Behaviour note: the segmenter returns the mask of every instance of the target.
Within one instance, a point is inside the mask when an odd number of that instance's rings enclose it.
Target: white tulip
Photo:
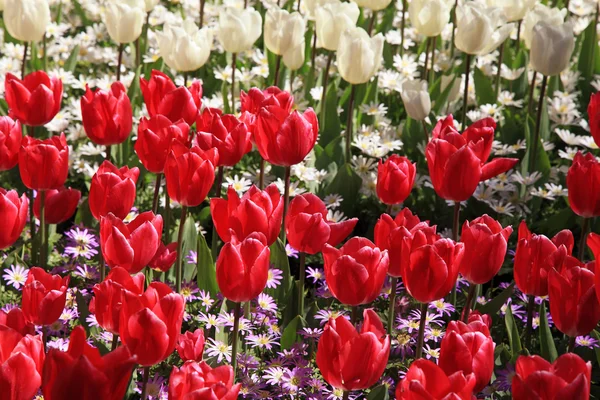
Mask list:
[[[0,0],[0,11],[3,11],[5,7],[5,0]]]
[[[559,74],[568,67],[575,45],[575,40],[573,32],[573,24],[569,22],[559,25],[551,24],[544,21],[540,21],[534,26],[530,54],[530,62],[533,69],[538,72],[546,76],[551,76]]]
[[[340,37],[345,30],[355,26],[360,14],[360,10],[356,3],[348,2],[342,2],[338,0],[333,1],[317,8],[315,12],[317,41],[317,47],[321,47],[331,51],[336,51],[339,44]]]
[[[487,7],[498,7],[502,9],[506,18],[507,18],[507,22],[513,22],[522,20],[525,16],[536,4],[537,0],[486,0]]]
[[[337,51],[337,66],[340,74],[343,79],[352,84],[360,84],[368,82],[377,72],[381,64],[384,42],[384,36],[380,33],[371,38],[365,30],[359,27],[352,27],[347,29],[342,33]]]
[[[301,3],[301,8],[302,14],[309,20],[315,20],[316,16],[316,10],[321,7],[328,3],[339,1],[340,0],[303,0]]]
[[[158,4],[160,0],[145,0],[145,10],[147,13],[152,11],[157,4]]]
[[[410,21],[419,34],[429,37],[434,37],[440,35],[443,30],[450,20],[450,16],[452,5],[446,0],[411,0],[408,10]]]
[[[46,0],[6,0],[4,6],[4,12],[3,16],[5,26],[9,34],[16,39],[26,42],[36,42],[42,39],[50,22],[50,11],[49,6]]]
[[[441,92],[445,91],[448,86],[454,81],[448,95],[447,99],[447,103],[452,103],[458,99],[460,95],[460,91],[463,86],[463,77],[458,77],[454,75],[442,75],[441,80]]]
[[[261,36],[262,17],[254,8],[248,7],[244,9],[240,9],[232,7],[227,7],[219,13],[219,22],[217,30],[217,36],[221,44],[226,51],[232,53],[237,53],[251,49],[255,42]]]
[[[280,55],[284,55],[287,51],[291,51],[298,43],[304,40],[306,25],[305,21],[301,15],[297,12],[290,13],[285,10],[277,8],[270,8],[266,14],[264,28],[264,39],[266,47],[275,54]]]
[[[134,42],[141,35],[144,22],[146,15],[144,0],[112,0],[106,4],[104,14],[104,22],[110,37],[116,42],[121,44]]]
[[[305,57],[305,40],[303,35],[302,39],[292,47],[287,50],[283,55],[282,60],[284,64],[288,69],[292,70],[296,70],[300,68],[304,65]]]
[[[424,80],[406,80],[402,85],[401,97],[406,111],[410,118],[420,121],[425,119],[429,114],[431,110],[431,100],[428,91],[428,83]]]
[[[359,5],[360,7],[367,8],[373,11],[378,11],[383,9],[387,7],[391,2],[391,0],[351,0],[353,1]]]
[[[489,8],[479,3],[469,2],[459,6],[456,10],[457,16],[457,27],[455,37],[455,44],[458,49],[467,54],[483,56],[488,54],[494,50],[502,43],[506,40],[513,28],[513,24],[506,24],[506,18],[501,8]]]
[[[165,25],[163,32],[156,32],[160,54],[168,66],[173,69],[179,71],[192,71],[197,69],[204,65],[209,58],[213,40],[212,32],[207,28],[199,29],[192,19],[186,19],[182,24],[176,25]]]
[[[526,14],[522,27],[521,34],[524,40],[526,47],[530,49],[534,26],[540,21],[544,21],[550,24],[557,25],[563,24],[567,13],[567,9],[550,8],[542,4],[537,4],[533,9]]]

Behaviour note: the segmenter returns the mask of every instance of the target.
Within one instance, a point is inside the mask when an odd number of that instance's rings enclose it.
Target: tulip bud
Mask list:
[[[44,71],[36,71],[25,76],[22,81],[10,73],[6,73],[5,84],[5,96],[9,109],[9,114],[13,119],[17,119],[23,124],[31,126],[38,126],[45,125],[53,119],[60,109],[63,91],[62,81],[56,77],[49,77]]]
[[[557,8],[551,8],[543,4],[539,3],[530,11],[526,15],[522,24],[521,36],[523,37],[526,47],[530,49],[533,35],[533,29],[536,24],[541,21],[544,21],[555,26],[562,25],[568,12],[566,8],[561,9]]]
[[[81,199],[81,193],[79,190],[62,187],[57,190],[57,189],[45,191],[44,212],[45,222],[48,224],[59,224],[66,221],[73,216],[79,204],[79,200]],[[34,214],[39,220],[40,214],[41,196],[37,195],[35,199],[34,204]]]
[[[410,21],[419,34],[429,37],[434,37],[440,35],[443,30],[448,23],[450,18],[451,9],[453,4],[447,0],[412,0],[409,5],[408,9]]]
[[[326,243],[332,246],[336,246],[350,234],[359,220],[356,218],[336,223],[327,219],[328,211],[325,205],[321,199],[312,193],[307,193],[295,197],[290,203],[288,212],[286,216],[285,226],[287,239],[292,247],[299,251],[310,254],[315,254],[322,251],[323,247]]]
[[[391,0],[352,0],[356,3],[361,7],[371,9],[369,10],[376,11],[382,10],[385,8],[391,3]]]
[[[593,187],[600,181],[600,164],[592,154],[588,153],[584,155],[579,152],[575,155],[571,168],[569,168],[566,181],[567,183],[569,204],[574,213],[585,218],[600,216],[600,193],[594,190],[589,189]]]
[[[158,114],[149,119],[145,118],[141,119],[138,126],[138,138],[134,145],[134,149],[145,168],[154,173],[158,174],[163,172],[167,157],[170,151],[173,140],[185,145],[188,140],[189,130],[189,126],[185,121],[180,120],[173,123],[167,118]]]
[[[265,44],[268,50],[277,55],[284,55],[296,46],[296,44],[303,40],[306,28],[306,24],[302,16],[297,12],[290,13],[284,9],[276,7],[268,10],[265,17],[264,32],[264,38]]]
[[[251,130],[254,125],[253,119],[249,122],[244,120],[249,119],[249,115],[256,116],[263,107],[274,106],[283,110],[286,114],[290,114],[294,105],[294,98],[290,93],[277,87],[270,87],[264,90],[264,91],[255,87],[249,90],[247,94],[242,90],[240,94],[241,110],[243,117],[243,120]]]
[[[506,18],[500,8],[488,8],[483,4],[475,2],[467,2],[456,7],[456,17],[457,23],[455,40],[455,44],[458,49],[467,54],[483,56],[493,51],[502,43],[506,40],[513,28],[513,24],[506,24]]]
[[[341,35],[337,51],[337,64],[341,77],[348,82],[352,84],[360,84],[368,82],[377,72],[381,64],[384,42],[384,36],[380,33],[371,38],[364,29],[357,27],[348,27]]]
[[[25,193],[19,198],[18,193],[14,190],[7,191],[0,187],[0,225],[3,227],[0,230],[0,249],[6,249],[17,241],[21,234],[27,221],[29,201]]]
[[[175,262],[177,257],[177,248],[178,244],[177,242],[173,242],[165,246],[162,242],[161,242],[157,251],[153,258],[149,263],[149,267],[155,270],[163,272],[167,272],[171,268]]]
[[[447,99],[448,103],[452,103],[458,99],[461,93],[460,92],[464,84],[462,78],[451,75],[441,75],[441,91],[444,92],[448,86],[448,85],[452,84],[452,87],[449,92]]]
[[[317,47],[321,47],[331,51],[337,51],[342,33],[347,29],[355,26],[360,14],[358,6],[353,2],[342,2],[338,0],[334,0],[316,8],[315,15],[316,21]]]
[[[5,312],[4,310],[0,310],[0,324],[13,330],[17,332],[23,336],[28,335],[32,335],[35,333],[35,329],[34,325],[26,321],[22,308],[16,307],[9,310],[11,311]]]
[[[406,111],[409,117],[415,120],[420,121],[424,120],[428,115],[431,110],[431,102],[428,90],[428,83],[424,80],[406,80],[402,85],[401,97]]]
[[[22,306],[23,312],[27,321],[36,325],[49,325],[55,322],[60,316],[65,306],[66,301],[66,297],[69,281],[69,276],[62,278],[58,275],[50,274],[37,267],[32,267],[29,271],[27,279],[23,287],[22,302]]]
[[[103,20],[107,28],[108,33],[112,40],[120,44],[130,43],[135,41],[141,35],[144,22],[146,15],[146,5],[144,0],[111,0],[106,4],[103,16]]]
[[[139,176],[139,169],[136,167],[130,169],[126,166],[119,169],[106,159],[102,164],[92,178],[88,200],[90,210],[95,219],[99,220],[111,213],[120,219],[124,219],[130,211],[135,201],[136,195],[136,183]]]
[[[380,159],[378,167],[377,182],[376,190],[378,198],[385,204],[391,205],[403,203],[409,195],[413,187],[414,181],[416,174],[416,163],[412,164],[406,157],[396,155],[392,155],[384,162]]]
[[[18,158],[22,137],[21,125],[18,121],[14,121],[10,116],[2,116],[0,119],[0,172],[3,171],[9,170],[16,166],[18,162]]]
[[[176,345],[176,349],[179,355],[184,362],[189,361],[194,361],[198,362],[202,361],[202,357],[205,343],[204,331],[201,329],[197,329],[193,332],[187,331],[180,335]]]
[[[93,92],[86,85],[86,93],[81,99],[82,122],[87,135],[95,144],[104,145],[112,145],[119,144],[125,141],[131,132],[132,126],[132,110],[130,100],[127,94],[125,87],[120,81],[112,83],[110,91],[98,90]]]
[[[290,49],[283,54],[282,60],[285,66],[292,71],[298,70],[300,68],[304,65],[305,57],[305,39],[304,34]]]
[[[64,185],[67,178],[69,166],[68,148],[64,134],[62,132],[60,136],[52,136],[51,138],[43,140],[37,139],[27,136],[22,140],[19,156],[19,168],[21,179],[24,185],[31,189],[38,190],[42,190],[57,189]]]
[[[125,224],[121,219],[110,213],[106,217],[102,217],[100,223],[100,234],[101,248],[104,259],[108,265],[112,268],[119,266],[131,273],[136,273],[140,271],[150,263],[159,247],[162,234],[163,222],[161,215],[156,216],[150,211],[139,214],[131,223]]]
[[[147,13],[151,12],[154,8],[160,1],[161,0],[145,0],[145,10]]]
[[[227,191],[227,200],[220,198],[214,198],[210,200],[210,208],[212,219],[219,237],[225,242],[231,242],[233,233],[238,240],[242,240],[256,232],[262,233],[266,238],[268,246],[276,241],[281,229],[283,209],[283,197],[275,184],[271,184],[262,191],[254,185],[240,198],[234,188],[230,186]]]
[[[235,302],[243,302],[252,300],[256,297],[264,290],[268,277],[270,250],[267,244],[265,236],[261,233],[253,233],[240,242],[233,236],[231,242],[226,243],[220,252],[216,262],[216,274],[217,282],[221,291],[226,298]]]
[[[534,7],[537,0],[486,0],[486,4],[490,7],[500,7],[506,18],[507,22],[513,22],[522,20],[529,11]]]
[[[217,30],[217,36],[225,51],[232,53],[238,53],[252,49],[255,41],[261,36],[262,17],[254,8],[250,7],[244,9],[240,9],[232,7],[227,7],[219,12],[219,22]]]
[[[371,308],[363,311],[364,320],[360,332],[343,316],[328,320],[318,344],[316,363],[325,381],[335,388],[349,391],[366,389],[376,383],[384,372],[389,357],[390,347],[390,338],[387,334],[379,317]]]
[[[305,16],[307,20],[314,21],[316,17],[316,13],[318,8],[322,7],[327,4],[339,1],[340,0],[309,0],[303,1],[300,5],[300,10],[301,14]]]
[[[528,400],[533,399],[548,400],[559,399],[586,400],[590,398],[591,371],[592,367],[590,362],[586,362],[574,353],[565,353],[556,359],[552,364],[541,357],[536,355],[530,356],[519,356],[515,366],[515,374],[512,380],[512,399],[517,400]]]
[[[591,95],[587,110],[588,116],[588,120],[591,134],[596,144],[600,143],[600,92],[594,93],[596,94]]]
[[[160,54],[167,65],[171,68],[178,71],[193,71],[203,66],[209,58],[213,40],[212,32],[208,28],[198,29],[193,20],[188,18],[184,20],[182,24],[166,24],[162,31],[156,32]]]
[[[575,41],[572,23],[568,22],[561,25],[554,25],[544,21],[540,21],[533,27],[530,57],[530,62],[533,69],[538,72],[546,76],[551,76],[559,74],[568,67],[575,45]]]
[[[396,400],[419,400],[424,398],[437,399],[442,399],[471,400],[476,382],[475,374],[469,374],[465,376],[462,371],[457,371],[449,376],[438,366],[434,362],[424,359],[419,359],[412,362],[404,378],[397,384],[396,393]]]
[[[34,398],[40,387],[42,382],[41,376],[44,364],[45,355],[41,335],[34,336],[29,334],[24,336],[12,329],[5,327],[1,327],[0,332],[0,343],[2,346],[0,360],[0,386],[3,398],[13,400],[29,400]]]
[[[49,5],[47,0],[5,0],[3,17],[5,26],[9,34],[16,39],[25,42],[36,42],[41,41],[51,20]]]
[[[339,249],[326,244],[323,249],[324,269],[328,286],[333,296],[342,303],[353,306],[370,303],[376,299],[380,293],[389,268],[389,259],[387,251],[382,251],[369,240],[361,237],[353,237]]]
[[[241,388],[241,383],[234,384],[235,375],[233,369],[230,365],[223,365],[213,369],[205,362],[198,362],[188,361],[179,368],[174,366],[169,379],[169,400],[176,400],[199,399],[233,400],[238,398],[238,394]]]

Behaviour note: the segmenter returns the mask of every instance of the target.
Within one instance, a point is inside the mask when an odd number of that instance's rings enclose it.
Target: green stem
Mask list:
[[[222,189],[221,189],[224,172],[224,166],[219,166],[215,184],[215,197],[220,198],[222,193]],[[213,224],[212,236],[211,249],[211,253],[214,261],[216,259],[218,248],[218,234],[216,229],[216,225]]]
[[[143,368],[143,376],[142,387],[141,400],[146,400],[147,398],[147,388],[149,377],[150,369],[151,368],[147,366]]]
[[[323,90],[321,100],[321,126],[325,126],[326,116],[326,99],[328,82],[330,67],[333,58],[334,52],[328,52],[327,61],[326,65],[323,71],[322,84]]]
[[[419,327],[417,344],[416,355],[416,359],[420,359],[422,357],[422,353],[424,341],[424,337],[426,321],[427,314],[428,308],[428,303],[421,303],[421,314]]]
[[[274,77],[274,81],[273,86],[278,86],[280,70],[281,62],[282,55],[276,55],[276,61]]]
[[[499,49],[498,68],[497,73],[495,79],[495,96],[497,99],[500,90],[501,74],[501,69],[504,51],[505,43],[504,41],[500,46]]]
[[[464,88],[463,109],[461,129],[465,130],[466,126],[466,122],[468,107],[469,83],[470,66],[471,60],[471,55],[466,53],[465,66],[465,84]]]
[[[111,351],[114,351],[118,346],[119,339],[119,335],[117,334],[113,334],[113,336],[111,346]]]
[[[467,296],[467,297],[464,308],[463,315],[463,319],[462,319],[464,323],[467,323],[470,314],[472,301],[476,291],[477,285],[472,283],[471,282]]]
[[[405,16],[407,5],[406,0],[402,0],[402,5],[401,26],[401,36],[400,53],[401,57],[404,53],[404,48],[405,28]]]
[[[531,349],[531,339],[532,327],[533,315],[535,303],[535,297],[532,295],[528,295],[527,317],[526,324],[524,339],[525,348],[529,350]]]
[[[291,167],[287,166],[285,169],[285,177],[284,200],[284,204],[280,237],[284,245],[286,240],[285,219],[287,214],[287,212],[289,205],[289,191],[290,185]]]
[[[176,270],[176,289],[177,293],[181,293],[182,273],[182,264],[183,256],[182,258],[183,242],[183,232],[186,219],[187,215],[187,207],[182,205],[180,221],[179,229],[178,234],[177,261]]]
[[[356,326],[358,322],[358,318],[359,310],[358,306],[352,306],[351,311],[351,321],[354,326]]]
[[[234,310],[234,324],[232,334],[232,353],[231,360],[234,373],[234,381],[236,376],[237,366],[238,339],[239,323],[241,311],[241,303],[237,302],[239,303],[235,303]]]
[[[263,190],[264,186],[264,180],[265,164],[265,160],[264,160],[261,155],[260,165],[259,180],[259,189],[262,190]]]
[[[529,89],[528,105],[527,109],[529,114],[531,114],[533,110],[533,101],[534,91],[536,83],[537,77],[537,70],[536,72],[534,69],[532,78]]]
[[[396,290],[398,278],[396,277],[392,277],[391,282],[391,288],[389,300],[388,326],[388,334],[392,335],[394,325],[395,315]]]
[[[299,270],[299,274],[298,297],[298,315],[302,317],[304,316],[304,297],[305,275],[305,263],[306,255],[304,252],[300,252],[299,257],[299,263],[300,261]]]
[[[350,392],[348,391],[344,391],[343,394],[343,400],[348,400],[349,398]]]
[[[543,77],[541,90],[538,105],[536,124],[535,132],[533,140],[532,147],[530,162],[530,167],[529,171],[533,172],[536,165],[537,151],[538,145],[541,126],[541,120],[543,109],[543,104],[547,85],[548,77],[544,75]]]
[[[156,215],[158,212],[159,198],[160,186],[161,188],[162,174],[158,173],[156,177],[155,186],[154,190],[152,212]]]
[[[45,190],[41,190],[40,193],[40,241],[41,245],[40,250],[40,260],[41,266],[44,270],[47,266],[47,249],[46,234],[45,211],[45,199],[46,195]]]
[[[584,218],[583,222],[581,235],[578,252],[578,259],[583,262],[584,261],[583,259],[585,255],[586,244],[586,240],[588,232],[589,226],[589,218]]]
[[[568,351],[569,353],[573,353],[575,348],[576,342],[576,337],[569,337]]]
[[[24,42],[24,46],[23,57],[21,68],[21,78],[24,79],[25,77],[26,72],[27,54],[28,49],[29,45],[29,42]]]
[[[171,239],[170,238],[170,218],[171,210],[170,199],[167,188],[165,186],[164,195],[165,200],[164,215],[164,226],[165,234],[164,232],[165,238],[165,243],[170,243]]]
[[[237,62],[237,54],[233,52],[232,57],[232,72],[231,93],[231,98],[232,96],[231,103],[231,113],[235,115],[235,74]]]
[[[351,148],[352,138],[353,112],[354,104],[355,90],[356,86],[351,83],[351,90],[347,112],[348,113],[346,127],[346,144],[345,149],[346,163],[351,163]]]
[[[122,57],[124,48],[124,44],[119,44],[118,51],[117,69],[116,72],[116,80],[119,81],[120,81],[121,73]]]

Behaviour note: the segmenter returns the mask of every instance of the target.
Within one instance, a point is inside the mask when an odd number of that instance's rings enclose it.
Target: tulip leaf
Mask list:
[[[141,65],[135,70],[135,75],[130,86],[128,90],[128,96],[132,105],[132,106],[137,103],[137,98],[141,95],[140,82],[140,78],[141,70],[143,66]],[[140,100],[140,106],[141,104],[141,98]]]
[[[389,400],[390,397],[388,388],[386,385],[382,384],[372,389],[367,396],[367,400]]]
[[[594,350],[598,364],[600,364],[600,349],[599,347],[595,347]],[[594,330],[590,333],[593,338],[600,341],[600,333],[596,330]]]
[[[287,325],[283,331],[281,338],[281,348],[284,350],[291,348],[293,345],[299,341],[298,331],[302,326],[306,324],[303,317],[298,315],[290,321]]]
[[[197,236],[196,246],[197,260],[196,268],[197,272],[196,278],[198,287],[200,290],[204,290],[208,292],[214,297],[219,292],[219,288],[216,279],[216,271],[212,256],[210,247],[208,246],[204,235],[200,232]]]
[[[325,102],[326,103],[324,120],[321,120],[319,142],[322,147],[325,147],[336,138],[340,137],[341,125],[337,109],[338,105],[337,88],[335,81],[332,81],[328,88],[324,88],[322,89],[327,90]]]
[[[583,41],[581,45],[581,51],[579,55],[578,66],[577,66],[582,75],[581,83],[583,87],[583,98],[586,102],[593,90],[590,83],[598,65],[598,59],[600,56],[600,49],[598,49],[596,23],[591,22],[582,34],[583,37]]]
[[[533,145],[535,133],[535,123],[530,117],[525,125],[525,136],[527,145],[527,149],[521,164],[521,172],[523,175],[536,171],[540,172],[542,175],[542,179],[536,183],[538,185],[543,184],[550,174],[551,167],[548,155],[544,149],[540,138],[538,141],[536,152],[536,159],[533,164],[533,168],[530,169],[530,163],[531,153],[533,150]]]
[[[196,250],[197,244],[197,231],[193,217],[190,215],[187,216],[183,229],[182,242],[182,252],[181,256],[183,261],[183,279],[189,282],[195,277],[197,270],[197,266],[186,262],[185,259],[190,252]]]
[[[539,317],[540,319],[539,326],[540,342],[540,346],[541,354],[547,361],[553,362],[558,356],[553,337],[549,326],[546,309],[545,302],[543,301],[540,307]]]
[[[524,98],[527,93],[527,90],[529,86],[528,73],[527,75],[526,69],[529,62],[529,58],[528,53],[525,49],[520,49],[513,60],[512,67],[515,70],[521,68],[525,69],[523,73],[516,79],[510,82],[509,85],[510,90],[516,94],[516,98],[520,99]]]
[[[487,314],[491,316],[491,317],[495,317],[499,311],[506,302],[511,296],[513,292],[514,288],[514,283],[512,283],[498,295],[493,299],[483,305],[477,304],[476,309],[478,311],[482,314]]]
[[[287,306],[289,297],[291,295],[293,282],[290,271],[289,260],[283,243],[279,238],[277,241],[270,246],[270,263],[272,267],[282,271],[282,283],[276,288],[269,288],[265,289],[266,293],[275,298],[278,304]]]
[[[474,82],[477,102],[479,105],[490,104],[495,104],[496,100],[495,91],[492,85],[491,80],[478,68],[474,68]]]
[[[432,109],[433,115],[439,115],[443,113],[442,108],[446,106],[449,95],[454,85],[456,80],[456,75],[446,87],[439,95],[435,97],[435,100]],[[441,77],[436,81],[432,87],[432,91],[437,85],[441,90]],[[435,118],[431,120],[435,122]]]
[[[79,53],[79,49],[80,49],[79,45],[76,45],[73,49],[71,53],[66,61],[64,66],[64,70],[68,72],[72,72],[74,71],[77,64],[77,60]]]
[[[356,199],[362,183],[362,179],[356,174],[351,164],[347,163],[341,166],[332,182],[326,187],[326,194],[340,194],[344,200],[341,205],[341,208],[345,215],[349,217],[355,215],[353,214],[356,204]]]
[[[520,339],[520,335],[512,313],[512,309],[509,303],[506,309],[505,320],[506,329],[510,348],[514,359],[522,350],[522,347]]]

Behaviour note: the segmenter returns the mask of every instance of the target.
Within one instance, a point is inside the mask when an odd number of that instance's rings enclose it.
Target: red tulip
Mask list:
[[[496,158],[487,163],[491,151],[496,124],[492,118],[488,118],[475,122],[461,134],[454,128],[452,114],[444,120],[438,122],[432,133],[433,137],[426,147],[426,156],[431,180],[437,194],[444,199],[458,202],[467,200],[474,192],[479,182],[489,179],[514,167],[518,160],[507,158]]]
[[[600,216],[600,194],[592,188],[600,187],[600,164],[590,152],[582,155],[579,151],[575,156],[571,167],[569,168],[566,180],[568,189],[568,194],[569,204],[574,213],[585,218]]]
[[[428,303],[446,296],[456,284],[460,265],[464,254],[464,244],[460,243],[456,243],[448,239],[440,239],[432,244],[428,244],[415,248],[414,242],[409,262],[402,272],[402,277],[408,291],[416,300],[422,303]]]
[[[77,209],[81,196],[81,192],[78,190],[70,188],[60,187],[57,191],[56,189],[45,191],[44,210],[46,224],[58,224],[68,220],[68,219],[72,217]],[[38,194],[35,199],[34,204],[34,214],[39,220],[40,214],[41,196]]]
[[[600,93],[595,93],[590,97],[590,101],[587,108],[589,123],[590,131],[595,143],[600,147]]]
[[[518,240],[514,262],[514,272],[515,282],[518,288],[527,295],[544,296],[548,295],[548,276],[550,269],[554,266],[561,266],[565,256],[571,254],[574,244],[574,239],[572,233],[568,230],[564,230],[560,232],[550,240],[546,236],[533,234],[528,229],[525,221],[522,221],[519,227],[518,234]]]
[[[186,300],[179,294],[174,292],[166,285],[160,282],[152,282],[142,297],[127,291],[123,291],[123,301],[121,313],[119,333],[122,341],[130,350],[133,355],[137,357],[137,363],[143,366],[150,366],[165,360],[175,349],[176,342],[180,334]]]
[[[66,303],[66,297],[69,281],[69,275],[63,278],[58,275],[49,274],[42,269],[37,267],[32,267],[29,271],[27,279],[23,287],[22,298],[22,307],[25,318],[27,321],[36,325],[49,325],[55,322],[61,315]]]
[[[334,297],[344,304],[355,306],[371,303],[379,296],[388,271],[389,261],[387,251],[382,251],[369,240],[361,237],[353,237],[339,249],[326,244],[323,249],[324,269],[328,287]]]
[[[169,379],[169,400],[234,400],[238,398],[238,394],[241,388],[241,383],[234,384],[234,375],[233,368],[228,365],[223,365],[213,369],[207,363],[188,361],[180,368],[174,366]]]
[[[517,400],[529,400],[533,399],[546,400],[588,400],[590,395],[591,369],[591,362],[586,362],[574,353],[566,353],[559,357],[551,364],[539,356],[520,356],[517,360],[515,368],[516,373],[512,380],[512,399]]]
[[[319,131],[319,127],[317,117],[312,108],[308,108],[303,115],[296,111],[290,114],[285,108],[274,106],[261,107],[257,116],[254,137],[258,150],[263,158],[272,164],[282,166],[289,166],[301,163],[315,145]]]
[[[165,246],[162,242],[161,242],[157,251],[153,258],[150,262],[149,265],[152,269],[164,272],[166,272],[172,267],[176,260],[177,256],[177,242],[173,242]]]
[[[281,229],[283,208],[283,199],[275,183],[262,190],[253,186],[240,198],[233,187],[229,187],[227,193],[227,200],[219,198],[210,199],[210,209],[214,225],[220,238],[225,242],[231,241],[231,231],[241,241],[254,232],[259,232],[265,235],[269,246],[276,241]]]
[[[382,203],[390,205],[397,204],[404,202],[412,190],[416,174],[416,164],[413,164],[405,157],[394,154],[384,162],[380,159],[378,169],[376,191],[379,199]]]
[[[221,115],[221,110],[212,108],[206,108],[203,113],[199,115],[196,124],[197,130],[196,143],[201,149],[206,151],[212,148],[217,148],[219,156],[219,162],[217,166],[233,166],[239,162],[245,154],[252,150],[251,135],[245,123],[241,122],[233,115],[229,114],[225,115]]]
[[[121,219],[110,213],[100,221],[100,236],[101,248],[104,259],[111,268],[118,266],[123,268],[132,274],[140,271],[150,263],[159,247],[162,234],[163,221],[161,216],[148,211],[140,214],[133,220],[126,225]]]
[[[371,308],[363,311],[364,320],[360,332],[343,316],[329,320],[319,341],[316,359],[317,365],[326,382],[338,389],[342,389],[347,391],[367,389],[377,382],[386,368],[390,349],[390,339],[386,332],[380,319]]]
[[[487,215],[483,215],[470,222],[465,220],[462,228],[461,241],[464,245],[464,253],[460,269],[460,273],[472,284],[483,284],[489,282],[498,272],[503,264],[507,249],[507,241],[513,230],[510,226],[503,228],[500,223]]]
[[[478,310],[474,310],[470,312],[468,319],[468,325],[479,331],[483,333],[487,336],[490,336],[490,329],[492,325],[492,320],[489,314],[481,314]]]
[[[596,297],[594,281],[596,275],[573,257],[567,256],[565,262],[560,270],[550,269],[548,281],[550,312],[555,325],[560,331],[569,336],[574,337],[590,334],[600,320],[600,305]]]
[[[270,251],[265,238],[262,233],[257,232],[250,235],[241,241],[238,241],[234,234],[230,242],[226,243],[220,252],[216,262],[216,274],[217,282],[222,293],[227,299],[236,302],[243,302],[252,300],[256,297],[264,290],[268,277]]]
[[[109,273],[103,282],[96,284],[93,288],[94,296],[90,303],[89,309],[94,314],[99,325],[106,330],[114,334],[118,334],[119,330],[120,314],[122,306],[124,292],[128,292],[135,296],[141,296],[144,291],[144,273],[139,273],[132,276],[124,269],[120,267],[114,267]]]
[[[255,87],[250,89],[247,94],[242,90],[240,94],[241,110],[242,114],[247,113],[255,115],[259,113],[260,109],[267,106],[278,106],[290,113],[293,107],[294,103],[293,97],[290,93],[275,86],[271,86],[264,90],[264,91]]]
[[[596,261],[600,260],[600,235],[594,233],[590,233],[587,238],[587,243],[588,247],[593,251],[594,257]],[[600,302],[600,270],[599,272],[594,274],[595,280],[595,285],[596,295],[599,302]]]
[[[13,330],[17,332],[23,336],[28,335],[33,335],[35,332],[34,325],[28,322],[27,321],[23,312],[21,308],[16,307],[7,312],[3,311],[5,310],[0,310],[0,327],[4,326]]]
[[[50,348],[44,365],[42,390],[45,400],[83,399],[90,400],[120,400],[125,396],[136,360],[126,346],[121,346],[115,350],[102,356],[97,348],[93,347],[86,342],[86,335],[82,326],[76,326],[71,333],[68,351],[64,352]]]
[[[164,171],[166,179],[167,188],[170,198],[184,206],[191,207],[197,206],[204,201],[213,184],[215,177],[215,166],[218,162],[219,157],[217,152],[214,148],[206,152],[195,146],[190,149],[178,142],[173,142],[171,150],[167,158]]]
[[[410,254],[413,244],[414,235],[420,230],[414,245],[432,244],[439,239],[439,235],[437,235],[435,226],[430,227],[428,221],[421,222],[418,216],[412,214],[408,208],[404,208],[393,220],[388,214],[382,214],[375,226],[374,231],[375,244],[382,250],[388,250],[390,263],[388,275],[395,277],[401,277],[403,269],[407,266],[410,261]]]
[[[23,336],[19,332],[4,326],[0,326],[0,391],[2,399],[13,400],[29,400],[33,398],[37,392],[42,382],[41,376],[45,353],[43,344],[40,335],[36,336],[28,335]]]
[[[22,139],[22,135],[21,126],[18,120],[16,121],[7,116],[0,116],[0,172],[3,171],[9,170],[16,166],[18,162],[18,157]]]
[[[24,228],[27,221],[29,201],[25,193],[20,198],[15,190],[7,191],[0,187],[0,225],[3,227],[0,230],[0,249],[4,249],[14,244],[19,238]]]
[[[52,136],[51,138],[44,140],[35,139],[29,136],[25,136],[22,142],[19,154],[19,167],[21,179],[24,185],[31,189],[38,190],[42,190],[57,189],[64,185],[67,178],[69,165],[69,151],[64,134],[58,136]]]
[[[142,118],[138,126],[138,138],[134,146],[135,151],[143,165],[151,172],[158,174],[163,172],[168,155],[170,151],[172,142],[175,140],[183,144],[187,144],[189,132],[189,125],[182,120],[172,122],[167,118],[161,115],[156,115],[148,119]]]
[[[419,359],[412,362],[403,380],[398,383],[396,390],[396,400],[420,400],[424,399],[437,400],[472,400],[473,390],[476,383],[476,377],[472,374],[465,375],[460,371],[456,372],[448,376],[443,370],[434,363],[425,359]]]
[[[187,331],[179,336],[176,346],[176,350],[183,361],[194,361],[198,362],[202,361],[203,352],[205,343],[204,331],[201,329],[197,329],[193,332]]]
[[[25,76],[22,81],[10,73],[6,73],[5,84],[5,97],[8,104],[9,111],[9,115],[13,118],[18,120],[25,125],[36,126],[45,125],[53,119],[60,109],[63,91],[62,81],[56,77],[50,77],[43,71],[36,71]]]
[[[139,170],[137,167],[131,168],[125,166],[119,169],[109,161],[104,161],[93,177],[91,183],[88,201],[91,213],[97,221],[111,213],[117,217],[123,219],[127,216],[133,206],[136,196],[136,183],[139,176]]]
[[[490,335],[488,327],[484,324],[478,321],[472,323],[466,324],[460,321],[451,321],[448,326],[446,333],[441,343],[441,348],[439,361],[439,365],[448,376],[460,371],[465,375],[474,374],[476,382],[474,391],[479,392],[485,388],[490,382],[494,369],[494,352],[495,344]]]
[[[307,193],[294,197],[289,206],[285,221],[286,235],[291,246],[298,251],[310,254],[315,254],[322,251],[323,247],[326,243],[332,246],[336,246],[350,234],[359,220],[355,218],[337,223],[327,219],[328,212],[326,206],[320,198],[311,193]]]
[[[108,146],[123,143],[128,137],[132,128],[132,107],[125,87],[119,80],[111,84],[110,91],[100,90],[92,91],[86,86],[86,93],[80,100],[83,126],[87,135],[95,144]]]
[[[165,74],[157,70],[152,70],[151,77],[147,82],[144,78],[140,78],[140,86],[149,115],[152,117],[159,114],[164,116],[173,122],[183,119],[188,125],[192,125],[195,121],[198,111],[201,107],[202,89],[202,84],[198,81],[194,81],[190,87],[176,87],[172,80]]]

